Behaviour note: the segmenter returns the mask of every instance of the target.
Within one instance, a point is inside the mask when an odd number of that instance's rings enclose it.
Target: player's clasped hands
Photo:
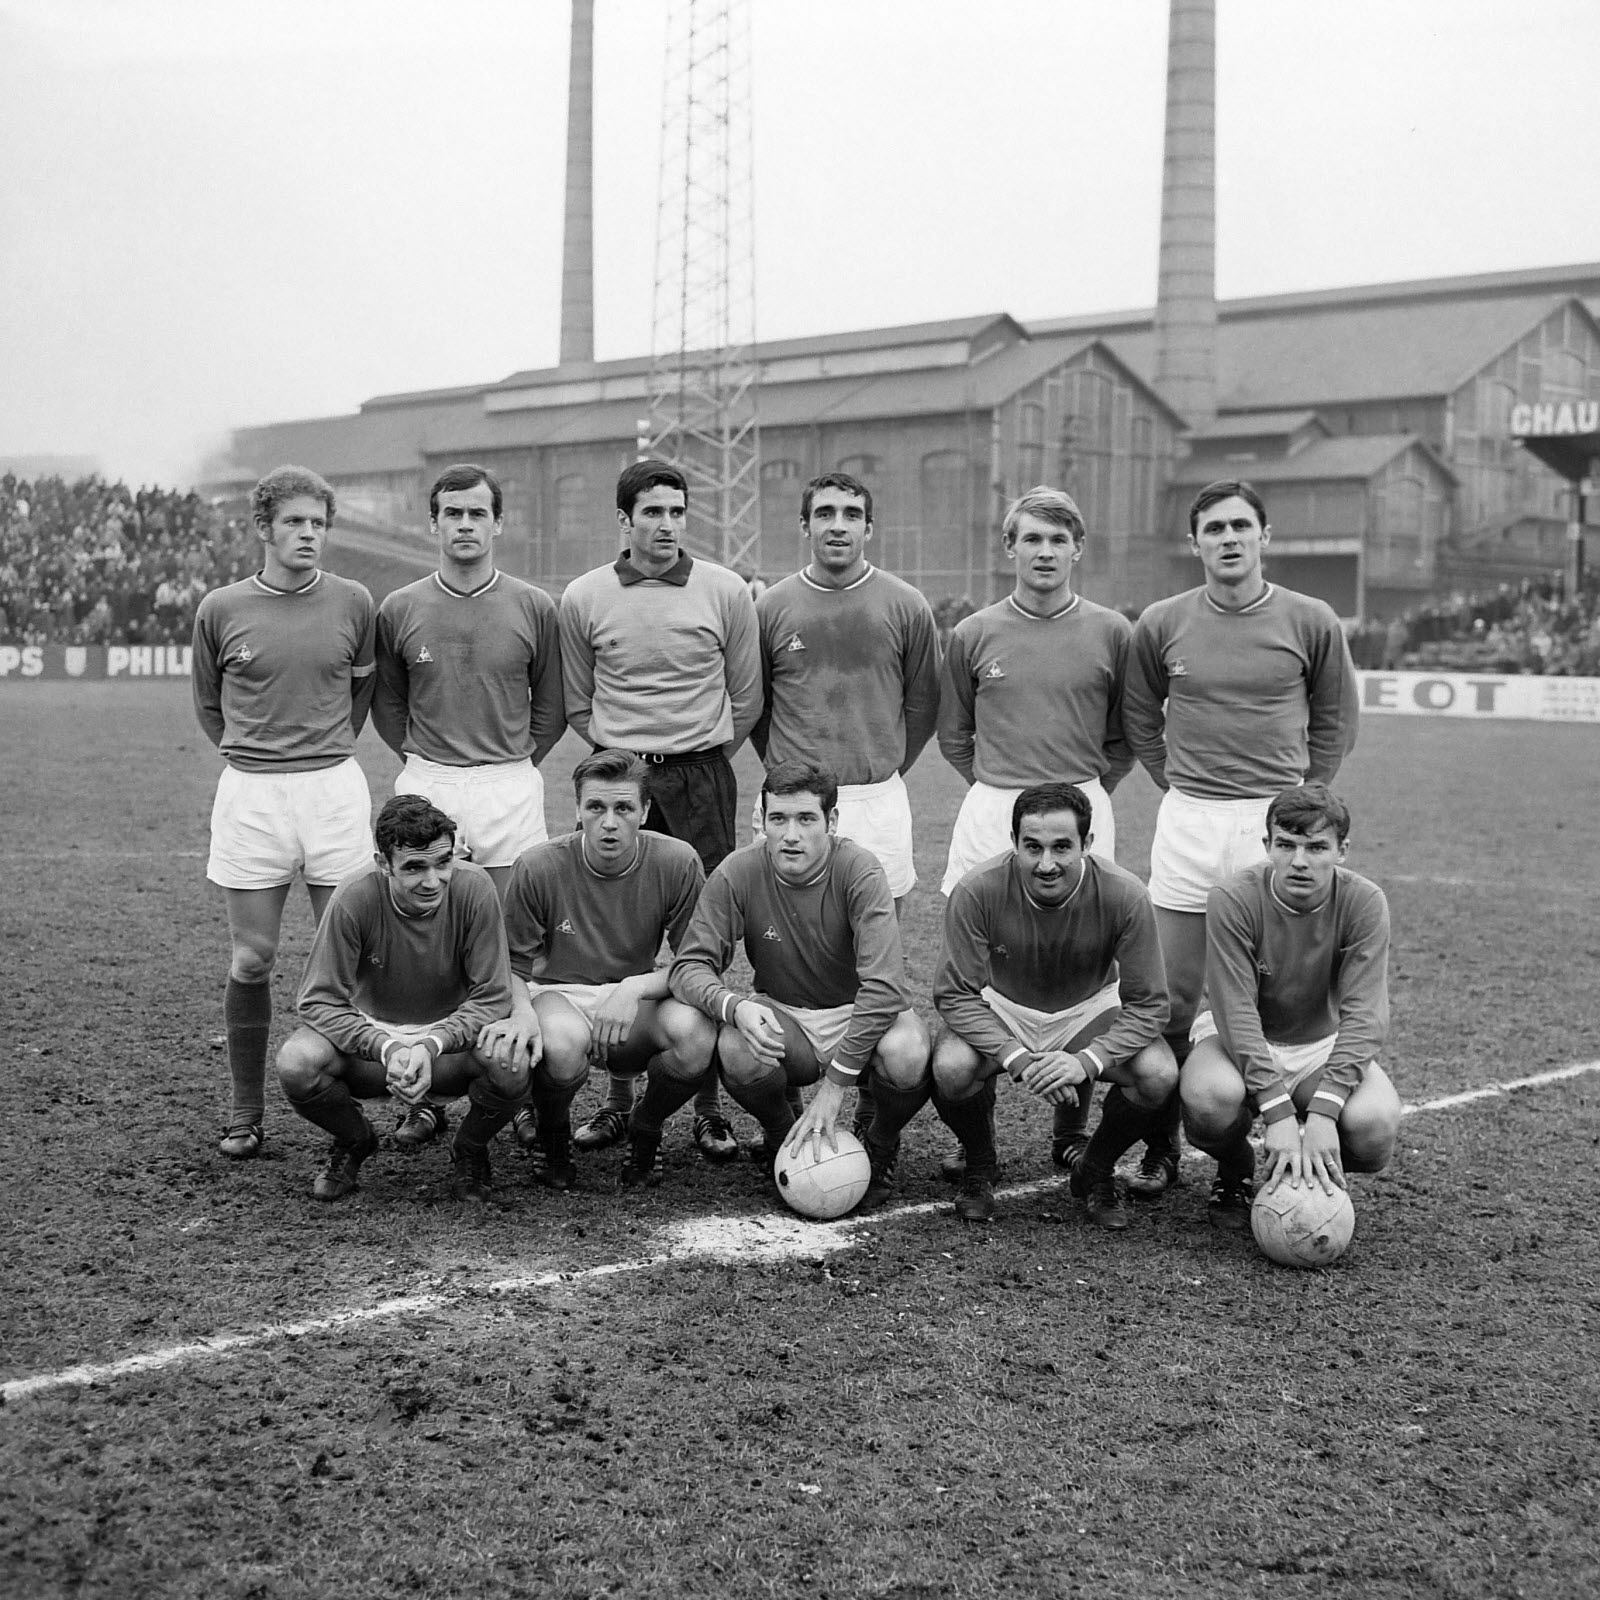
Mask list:
[[[480,1030],[477,1042],[478,1051],[497,1065],[508,1065],[524,1053],[530,1067],[539,1063],[543,1053],[543,1043],[537,1016],[530,1008],[513,1011],[509,1017],[487,1024]]]
[[[1088,1071],[1080,1057],[1074,1052],[1055,1051],[1036,1054],[1018,1074],[1018,1081],[1028,1090],[1051,1104],[1056,1104],[1075,1094],[1077,1087],[1088,1078]]]
[[[390,1094],[408,1104],[419,1104],[426,1096],[432,1083],[433,1057],[426,1045],[419,1043],[399,1046],[389,1054],[386,1069],[386,1085]]]
[[[1270,1165],[1264,1192],[1270,1192],[1286,1177],[1291,1185],[1318,1183],[1328,1193],[1347,1187],[1342,1167],[1337,1123],[1333,1118],[1313,1114],[1307,1117],[1303,1125],[1296,1118],[1287,1117],[1266,1126],[1263,1145]]]

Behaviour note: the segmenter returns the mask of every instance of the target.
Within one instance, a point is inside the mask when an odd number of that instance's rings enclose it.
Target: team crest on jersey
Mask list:
[[[1004,943],[997,943],[992,948],[993,954],[1000,957],[1009,958],[1009,949]]]
[[[1185,659],[1181,656],[1174,656],[1170,661],[1167,668],[1169,677],[1180,677],[1190,675]]]
[[[247,643],[240,645],[229,659],[240,664],[247,663],[254,659],[253,653]]]
[[[571,935],[575,935],[575,930],[569,919],[563,918],[554,931],[560,933]]]
[[[805,651],[805,647],[798,631],[790,637],[785,647],[787,652]]]
[[[989,665],[983,674],[986,679],[1003,679],[1006,675],[999,661],[994,659]]]
[[[1256,965],[1259,974],[1269,978],[1273,976],[1273,970],[1270,965],[1266,960],[1258,958]]]
[[[781,942],[781,936],[774,925],[769,924],[763,935],[764,939],[772,941]]]
[[[415,664],[432,664],[434,659],[429,651],[427,646],[423,643],[415,659]]]

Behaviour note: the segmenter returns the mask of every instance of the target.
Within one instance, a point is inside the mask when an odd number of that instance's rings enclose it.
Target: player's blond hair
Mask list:
[[[1013,544],[1023,515],[1032,515],[1049,524],[1066,529],[1073,537],[1075,544],[1081,545],[1087,537],[1085,521],[1075,501],[1065,491],[1038,484],[1013,501],[1007,510],[1002,526],[1002,537],[1007,546]]]
[[[288,500],[303,496],[323,499],[327,524],[331,529],[335,516],[335,495],[332,486],[322,477],[309,469],[293,465],[282,465],[259,480],[252,493],[251,508],[253,521],[264,527],[270,527],[280,506]]]

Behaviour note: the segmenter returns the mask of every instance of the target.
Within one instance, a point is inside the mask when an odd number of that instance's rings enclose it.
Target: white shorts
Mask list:
[[[941,892],[947,897],[965,875],[996,856],[1012,848],[1011,829],[1014,804],[1024,789],[1001,789],[976,781],[967,791],[954,826]],[[1115,860],[1116,826],[1110,798],[1098,780],[1087,780],[1077,785],[1091,802],[1093,842],[1089,851],[1107,861]]]
[[[464,842],[475,864],[486,867],[510,867],[526,847],[547,841],[543,777],[530,761],[460,767],[437,764],[412,753],[394,783],[394,794],[423,794],[456,822],[458,851]]]
[[[1278,1044],[1267,1040],[1267,1047],[1273,1062],[1291,1095],[1306,1079],[1326,1065],[1337,1041],[1337,1034],[1302,1044]],[[1219,1035],[1213,1013],[1205,1009],[1197,1015],[1190,1031],[1190,1039],[1194,1043]]]
[[[281,773],[225,768],[219,780],[211,817],[207,879],[227,889],[256,890],[288,885],[299,873],[309,885],[332,886],[374,864],[370,793],[363,770],[353,756],[335,766],[309,771]]]
[[[913,858],[913,827],[908,793],[902,776],[898,774],[874,784],[840,785],[838,789],[838,836],[853,841],[874,854],[884,868],[893,898],[898,899],[909,893],[917,881]],[[764,837],[761,797],[758,792],[752,811],[752,826],[757,842]]]
[[[757,994],[751,997],[761,1004],[776,1008],[795,1020],[825,1068],[833,1059],[847,1034],[854,1011],[854,1003],[828,1008],[804,1008],[776,1001],[765,995]]]
[[[596,1013],[604,997],[615,985],[611,984],[556,983],[542,984],[531,981],[528,985],[531,996],[535,998],[547,994],[557,995],[565,1000],[593,1027]]]
[[[1175,911],[1204,913],[1209,890],[1245,868],[1265,859],[1265,819],[1272,797],[1229,800],[1199,799],[1170,788],[1162,799],[1151,849],[1150,898],[1156,907]]]
[[[1045,1012],[1021,1005],[986,985],[981,991],[983,999],[1002,1020],[1020,1044],[1033,1053],[1060,1051],[1096,1017],[1121,1008],[1118,984],[1112,983],[1088,999],[1062,1011]]]

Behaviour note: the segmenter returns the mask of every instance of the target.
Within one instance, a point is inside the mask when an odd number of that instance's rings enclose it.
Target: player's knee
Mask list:
[[[731,1087],[758,1083],[768,1070],[756,1059],[738,1030],[732,1027],[723,1027],[718,1033],[718,1052],[723,1080]]]
[[[542,1058],[538,1070],[562,1081],[582,1081],[588,1070],[591,1034],[588,1024],[577,1013],[569,1012],[541,1019]]]
[[[290,1100],[307,1098],[326,1085],[332,1054],[322,1037],[302,1028],[295,1031],[281,1046],[276,1058],[276,1068],[280,1086]]]
[[[260,985],[269,982],[275,966],[276,946],[257,940],[251,940],[235,937],[232,944],[230,977],[236,982],[248,985]]]
[[[931,1045],[926,1028],[914,1014],[909,1012],[902,1015],[880,1041],[874,1056],[873,1068],[892,1088],[912,1091],[922,1085],[928,1076],[931,1051]]]
[[[1135,1055],[1129,1065],[1131,1081],[1125,1091],[1137,1104],[1152,1109],[1164,1103],[1178,1087],[1179,1071],[1175,1056],[1164,1040],[1158,1039]]]
[[[717,1026],[699,1010],[675,1001],[662,1002],[658,1012],[658,1019],[671,1052],[688,1073],[697,1076],[709,1067],[718,1041]]]
[[[497,1094],[509,1098],[519,1098],[528,1092],[531,1076],[526,1056],[520,1053],[512,1060],[495,1059],[474,1049],[469,1056],[474,1075]]]
[[[1350,1170],[1369,1173],[1383,1170],[1392,1158],[1399,1132],[1399,1108],[1397,1103],[1392,1107],[1346,1107],[1339,1128],[1344,1165]]]
[[[952,1034],[947,1033],[941,1037],[933,1051],[931,1067],[935,1092],[946,1099],[956,1101],[968,1098],[977,1091],[981,1083],[981,1061],[976,1052]]]

